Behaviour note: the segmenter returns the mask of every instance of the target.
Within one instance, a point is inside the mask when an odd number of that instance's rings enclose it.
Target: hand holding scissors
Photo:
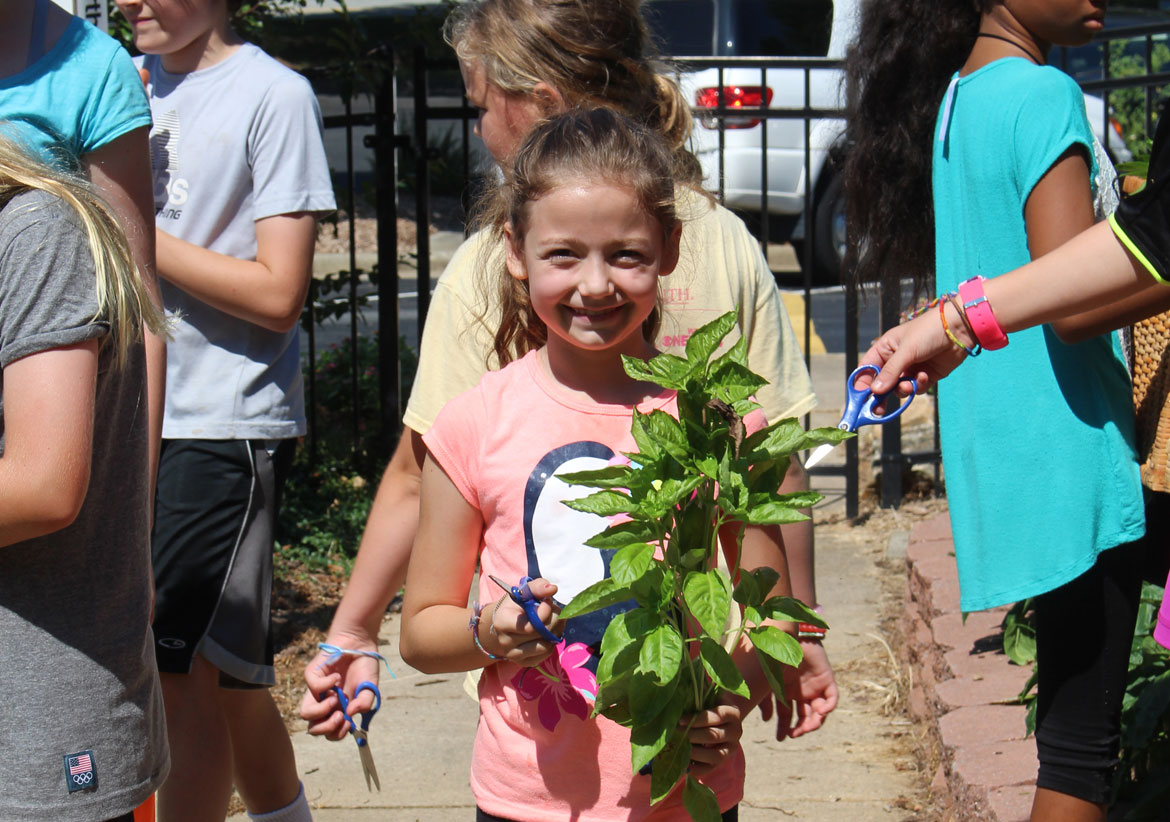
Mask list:
[[[546,600],[536,598],[529,587],[532,578],[528,576],[522,577],[518,585],[511,587],[495,576],[489,575],[490,579],[507,592],[510,599],[523,610],[528,620],[536,631],[545,639],[555,644],[561,641],[545,624],[541,619],[538,612],[539,605]]]
[[[856,381],[860,375],[867,373],[876,377],[880,369],[872,365],[862,365],[852,372],[846,383],[846,403],[844,413],[837,427],[842,430],[853,431],[864,425],[884,423],[901,415],[911,403],[916,393],[916,387],[913,381],[909,381],[911,386],[910,395],[896,410],[883,415],[875,413],[874,408],[885,402],[892,392],[881,394],[874,394],[868,386],[862,388],[856,387]],[[836,445],[826,442],[814,449],[805,464],[805,468],[811,468],[824,458]]]
[[[343,713],[347,720],[359,751],[360,759],[368,790],[372,790],[371,784],[380,791],[380,783],[369,745],[369,728],[370,722],[379,709],[381,701],[380,691],[375,684],[367,681],[359,684],[352,695],[354,699],[363,691],[371,691],[376,701],[370,710],[360,713],[360,727],[356,718],[348,713],[350,699],[346,697],[342,688],[335,686],[330,690],[337,696]]]

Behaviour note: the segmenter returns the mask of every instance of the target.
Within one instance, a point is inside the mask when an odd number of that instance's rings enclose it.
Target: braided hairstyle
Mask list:
[[[913,277],[916,298],[932,289],[934,273],[934,219],[931,179],[932,140],[938,109],[952,74],[962,66],[973,46],[983,10],[994,0],[867,0],[862,5],[857,38],[846,54],[847,152],[842,176],[846,192],[848,232],[846,258],[859,282],[881,282],[895,288],[902,277]]]

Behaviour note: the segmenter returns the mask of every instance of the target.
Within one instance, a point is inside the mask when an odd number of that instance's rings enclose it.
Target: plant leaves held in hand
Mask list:
[[[750,697],[741,666],[757,658],[776,696],[784,700],[784,666],[798,666],[803,655],[796,639],[765,620],[825,624],[807,607],[786,595],[791,582],[775,568],[739,568],[744,529],[737,525],[770,525],[800,521],[821,497],[813,492],[777,493],[795,453],[823,443],[837,443],[853,434],[828,427],[805,432],[795,419],[778,420],[749,434],[756,421],[754,395],[766,382],[748,368],[746,338],[725,346],[726,337],[737,325],[734,310],[693,332],[686,343],[686,358],[664,353],[647,361],[622,357],[629,377],[676,391],[677,418],[661,410],[632,414],[631,435],[637,450],[626,454],[630,463],[559,476],[566,482],[602,490],[564,503],[569,507],[615,520],[585,544],[608,553],[609,577],[577,594],[561,614],[570,619],[633,599],[636,606],[613,617],[601,642],[601,658],[597,667],[598,697],[594,712],[631,729],[631,764],[636,774],[651,761],[651,800],[660,802],[684,780],[691,757],[691,744],[679,719],[715,705],[724,692]],[[686,776],[681,802],[695,821],[718,822],[720,813],[713,793],[696,780]],[[751,657],[725,650],[739,647],[745,635],[755,648]],[[713,558],[721,547],[731,567],[718,570]],[[745,617],[728,630],[731,608],[742,608]]]

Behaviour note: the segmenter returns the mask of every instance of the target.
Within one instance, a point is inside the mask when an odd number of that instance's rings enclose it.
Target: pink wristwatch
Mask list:
[[[995,316],[984,292],[983,277],[978,275],[960,283],[958,287],[958,293],[968,322],[979,344],[986,350],[994,350],[1002,348],[1008,344],[1008,338]]]

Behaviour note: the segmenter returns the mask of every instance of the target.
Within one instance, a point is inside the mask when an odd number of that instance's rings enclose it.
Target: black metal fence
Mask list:
[[[405,342],[414,347],[421,338],[433,282],[439,272],[430,271],[431,165],[437,158],[433,143],[436,132],[458,136],[458,150],[444,159],[456,162],[468,182],[474,178],[471,124],[478,114],[463,99],[446,94],[436,97],[428,86],[436,72],[450,73],[455,66],[449,54],[437,59],[420,51],[400,59],[397,73],[388,71],[359,113],[347,101],[344,113],[325,117],[325,128],[346,130],[347,162],[341,181],[339,202],[351,224],[347,302],[352,357],[352,438],[355,460],[363,451],[363,438],[377,437],[381,448],[393,448],[406,398],[400,378],[402,315],[400,263],[397,247],[400,170],[413,172],[413,217],[417,225],[416,287],[418,336]],[[806,360],[811,366],[814,306],[831,298],[842,310],[844,365],[841,381],[856,367],[861,344],[862,296],[843,272],[836,287],[818,287],[814,277],[816,248],[825,224],[814,218],[833,166],[825,165],[815,186],[808,170],[815,168],[815,130],[842,117],[837,100],[816,99],[813,73],[839,70],[838,62],[822,59],[754,58],[683,58],[676,61],[680,72],[715,72],[716,103],[696,110],[696,114],[717,125],[715,178],[721,198],[728,121],[747,116],[762,121],[802,121],[805,178],[802,210],[796,215],[770,215],[767,186],[760,186],[758,235],[762,244],[794,235],[801,254],[801,283],[806,308],[802,335]],[[1142,90],[1142,121],[1149,136],[1170,73],[1160,71],[1162,59],[1170,64],[1169,24],[1111,31],[1101,38],[1100,76],[1078,78],[1086,92],[1104,96],[1104,124],[1110,148],[1125,157],[1115,115],[1117,95],[1131,89]],[[373,187],[377,194],[377,269],[363,276],[356,263],[354,220],[359,187],[352,151],[354,128],[372,129],[363,143],[373,154]],[[936,488],[940,488],[937,417],[932,447],[918,452],[903,451],[898,421],[882,426],[879,502],[887,507],[900,505],[904,476],[916,465],[932,465]],[[726,78],[733,70],[740,85],[745,71],[758,72],[759,86],[768,87],[769,76],[802,77],[802,101],[792,106],[732,106],[725,97]],[[379,408],[362,408],[358,387],[358,314],[375,302],[378,334]],[[845,465],[818,467],[812,473],[844,475],[847,515],[858,514],[860,465],[856,439],[845,444]],[[863,302],[876,314],[876,330],[896,325],[903,303],[902,294],[876,293]],[[770,179],[768,128],[759,128],[760,180]],[[313,293],[308,308],[308,357],[315,363],[317,325],[312,315],[320,295]],[[317,442],[315,384],[310,375],[311,443]],[[359,421],[363,417],[378,420],[373,432],[362,433]],[[413,123],[408,130],[400,123],[408,99]],[[1113,77],[1109,72],[1120,63],[1129,76]],[[1141,71],[1133,71],[1135,56],[1145,56]],[[1068,53],[1057,51],[1052,61],[1059,66]],[[396,65],[393,56],[382,55],[385,65]]]

